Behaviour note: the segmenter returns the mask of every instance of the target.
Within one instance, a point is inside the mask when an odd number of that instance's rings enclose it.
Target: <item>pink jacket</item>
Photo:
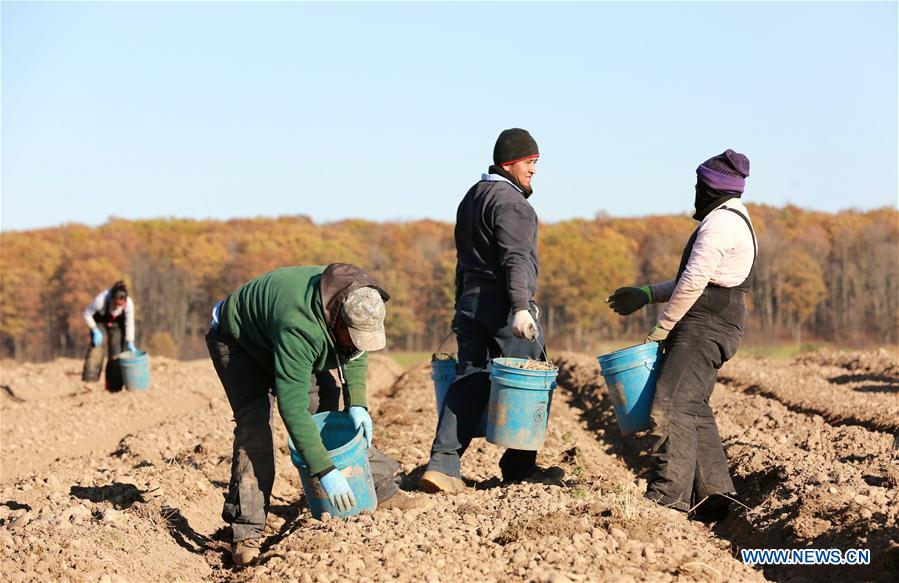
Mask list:
[[[748,230],[744,221],[734,213],[722,210],[726,208],[734,209],[749,218],[749,212],[739,199],[731,199],[707,215],[699,225],[696,239],[685,270],[680,278],[650,285],[654,302],[669,302],[658,324],[669,331],[689,310],[709,283],[724,287],[735,287],[744,281],[752,268],[754,253],[753,234]]]

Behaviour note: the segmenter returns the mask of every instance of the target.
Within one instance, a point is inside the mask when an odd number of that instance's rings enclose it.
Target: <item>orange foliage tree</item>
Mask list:
[[[452,225],[433,221],[378,223],[356,220],[317,225],[305,216],[225,221],[161,220],[129,221],[116,218],[97,228],[74,225],[31,231],[0,234],[0,347],[4,356],[40,360],[60,355],[79,356],[87,341],[81,313],[91,299],[117,279],[125,279],[137,306],[138,340],[167,353],[193,358],[204,354],[204,339],[212,304],[249,278],[282,266],[350,261],[366,269],[391,293],[387,324],[390,348],[433,351],[449,331],[453,312],[455,254]],[[799,209],[749,205],[759,242],[757,273],[751,296],[749,331],[770,338],[815,338],[896,343],[899,339],[899,215],[896,209],[830,214]],[[595,340],[621,337],[638,338],[651,327],[663,307],[654,305],[627,319],[615,316],[603,301],[616,287],[658,282],[675,276],[681,252],[696,223],[685,215],[619,219],[607,217],[540,225],[540,268],[537,297],[550,348],[591,349]]]

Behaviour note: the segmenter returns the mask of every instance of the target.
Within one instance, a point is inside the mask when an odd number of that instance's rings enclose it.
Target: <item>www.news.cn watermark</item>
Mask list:
[[[741,556],[743,563],[749,565],[870,565],[870,549],[849,549],[845,550],[837,549],[741,549]]]

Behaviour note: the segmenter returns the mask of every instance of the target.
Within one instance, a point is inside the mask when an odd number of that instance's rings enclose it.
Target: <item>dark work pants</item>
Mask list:
[[[735,490],[713,412],[709,404],[719,368],[735,354],[743,334],[745,311],[742,292],[716,288],[705,292],[682,320],[675,326],[665,344],[665,353],[657,381],[651,416],[654,468],[645,497],[685,512],[709,496],[717,494],[733,494]]]
[[[118,321],[112,321],[107,327],[103,327],[103,331],[107,338],[107,359],[105,372],[106,388],[111,391],[117,391],[122,389],[124,382],[122,370],[119,362],[116,356],[126,350],[126,345],[124,333],[124,317]]]
[[[274,384],[273,374],[251,356],[229,335],[213,329],[206,336],[207,346],[214,366],[224,388],[233,412],[235,422],[231,478],[222,513],[223,520],[231,524],[234,542],[261,536],[264,529],[275,476],[275,453],[273,439],[272,410],[275,398],[271,391]],[[398,480],[394,475],[398,469],[398,463],[372,447],[368,452],[378,500],[382,502],[394,496],[398,490]],[[313,375],[310,396],[310,413],[338,409],[340,392],[334,377],[327,371]]]
[[[449,389],[439,419],[427,469],[461,478],[461,458],[469,444],[489,401],[490,387],[488,364],[495,357],[513,357],[543,360],[544,338],[542,328],[538,322],[538,340],[534,342],[514,337],[511,325],[511,307],[507,296],[498,294],[470,294],[462,296],[457,304],[453,325],[458,344],[458,361],[457,375]],[[536,452],[507,449],[500,461],[500,467],[504,480],[516,480],[526,477],[536,466]],[[537,315],[533,302],[530,308],[531,316]]]
[[[123,314],[119,319],[111,320],[104,318],[94,318],[105,339],[105,355],[106,359],[105,380],[107,390],[117,391],[123,388],[123,379],[121,369],[118,362],[113,357],[126,350],[125,333],[125,322]],[[103,365],[103,355],[94,350],[88,350],[85,360],[83,379],[87,381],[95,381],[99,377],[100,369]]]

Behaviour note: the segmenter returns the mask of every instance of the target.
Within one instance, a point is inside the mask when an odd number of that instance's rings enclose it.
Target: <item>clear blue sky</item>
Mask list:
[[[536,137],[542,152],[532,200],[543,221],[594,216],[597,211],[623,216],[690,211],[696,164],[728,147],[748,154],[753,166],[744,200],[830,210],[897,205],[897,3],[294,4],[58,3],[2,3],[2,230],[14,230],[72,222],[101,224],[109,217],[234,217],[306,214],[321,222],[351,217],[385,220],[428,218],[453,221],[458,200],[489,164],[496,135],[505,127],[525,127]]]

